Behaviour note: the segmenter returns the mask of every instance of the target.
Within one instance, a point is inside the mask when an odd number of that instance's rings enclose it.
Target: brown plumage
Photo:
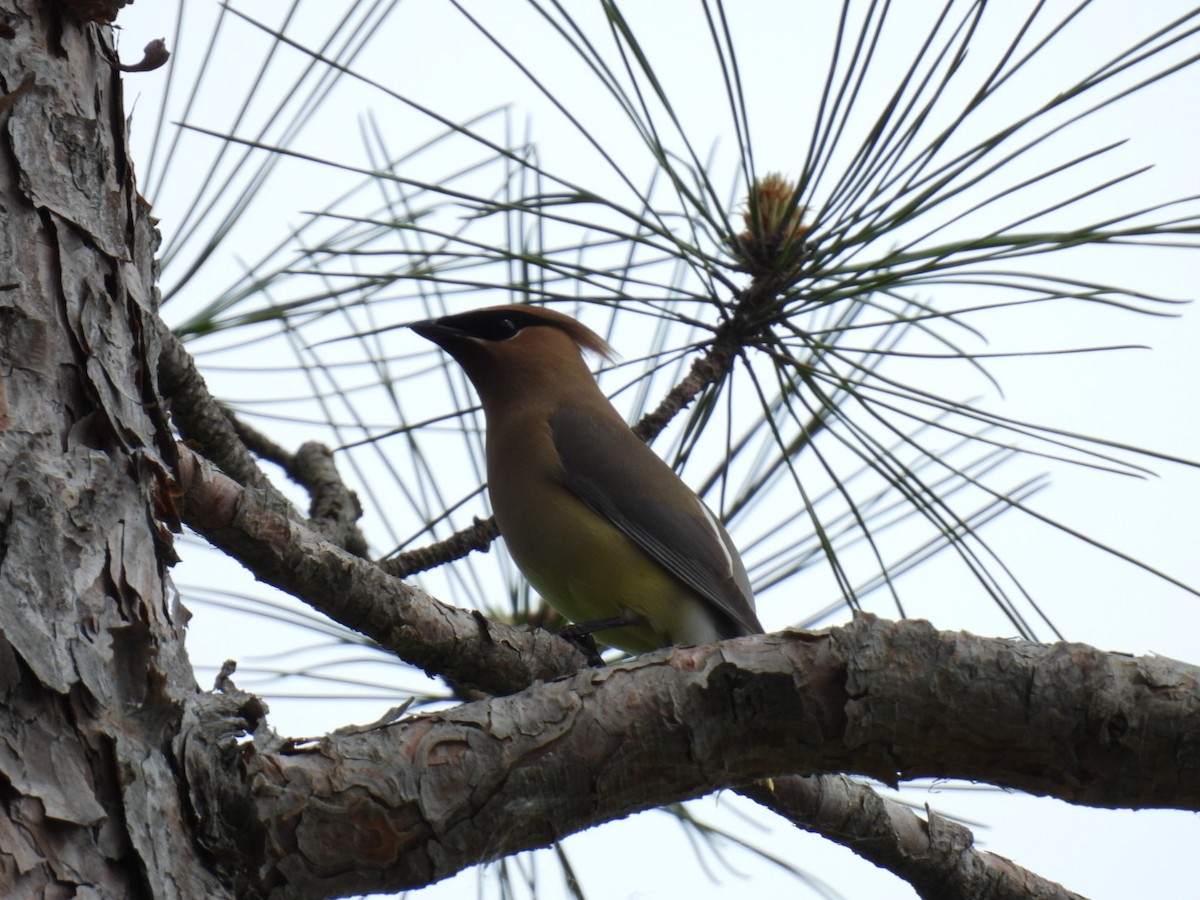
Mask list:
[[[446,350],[462,367],[480,395],[487,421],[487,459],[489,490],[498,525],[513,558],[534,587],[562,614],[579,624],[622,615],[635,617],[638,623],[597,633],[599,640],[635,653],[675,643],[693,644],[762,631],[754,610],[749,580],[735,546],[715,516],[651,449],[636,437],[597,386],[580,353],[586,350],[611,359],[612,351],[605,341],[578,321],[548,309],[525,306],[501,306],[420,322],[409,327]]]

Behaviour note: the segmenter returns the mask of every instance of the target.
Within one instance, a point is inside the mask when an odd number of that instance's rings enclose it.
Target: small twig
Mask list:
[[[245,422],[231,410],[224,408],[226,416],[243,444],[257,457],[275,463],[296,483],[305,488],[310,497],[309,524],[327,538],[357,556],[366,557],[369,549],[367,541],[357,524],[363,513],[357,494],[346,485],[337,468],[332,451],[320,442],[306,442],[294,454]]]
[[[687,376],[668,392],[656,409],[644,415],[633,428],[634,433],[641,439],[648,442],[658,435],[677,414],[693,402],[702,391],[725,378],[731,370],[739,348],[729,332],[719,331],[716,339],[704,355],[695,360]]]
[[[148,72],[159,68],[166,64],[170,57],[170,53],[166,47],[164,38],[153,40],[145,46],[143,58],[139,62],[132,64],[123,64],[115,57],[108,60],[114,68],[125,73]]]
[[[364,512],[355,492],[347,487],[340,476],[332,451],[322,444],[310,441],[302,445],[295,454],[293,466],[288,474],[308,491],[311,499],[309,511],[310,521],[325,537],[357,556],[367,557],[368,544],[357,523]]]
[[[214,680],[213,691],[223,691],[235,689],[231,677],[236,670],[237,664],[235,660],[227,658],[224,662]]]
[[[294,464],[294,454],[244,421],[232,410],[222,404],[222,410],[240,440],[253,455],[276,464],[291,477]]]
[[[383,570],[394,577],[403,578],[464,557],[472,551],[487,552],[500,533],[493,517],[485,519],[475,517],[471,526],[461,530],[447,538],[430,545],[401,553],[378,563]]]

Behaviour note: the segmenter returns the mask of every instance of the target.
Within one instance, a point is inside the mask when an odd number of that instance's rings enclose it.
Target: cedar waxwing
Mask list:
[[[581,625],[617,617],[632,624],[597,632],[597,639],[634,654],[673,644],[698,644],[761,631],[747,574],[737,550],[720,522],[690,488],[630,429],[599,388],[581,356],[587,350],[610,359],[614,353],[602,338],[574,319],[544,308],[517,305],[495,307],[414,323],[410,328],[443,348],[462,366],[481,398],[487,426],[486,449],[490,497],[499,529],[515,562],[535,589],[564,616]]]

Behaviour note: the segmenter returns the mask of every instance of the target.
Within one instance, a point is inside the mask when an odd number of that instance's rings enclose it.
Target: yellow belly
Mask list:
[[[704,600],[644,552],[633,541],[565,490],[556,500],[554,509],[539,508],[536,515],[520,517],[519,523],[506,522],[499,504],[496,509],[497,520],[510,552],[530,583],[555,609],[574,622],[583,623],[630,613],[643,617],[645,624],[598,632],[597,640],[635,654],[669,645],[706,643],[720,639]]]

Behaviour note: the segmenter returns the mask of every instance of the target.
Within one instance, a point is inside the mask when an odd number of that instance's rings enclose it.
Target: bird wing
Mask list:
[[[735,545],[717,518],[659,457],[616,416],[600,416],[583,407],[562,406],[549,417],[552,438],[563,465],[563,479],[567,488],[598,514],[605,518],[672,574],[711,603],[728,636],[763,632],[755,613],[748,575]]]

